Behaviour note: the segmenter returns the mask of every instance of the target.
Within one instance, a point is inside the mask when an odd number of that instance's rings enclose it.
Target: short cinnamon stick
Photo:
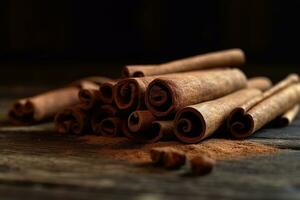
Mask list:
[[[292,108],[288,110],[280,116],[274,120],[271,124],[272,125],[276,127],[285,127],[291,124],[297,116],[299,112],[299,104],[296,105]]]
[[[81,89],[78,94],[80,103],[82,108],[86,110],[90,110],[91,109],[97,105],[100,105],[100,100],[99,91],[94,89]]]
[[[93,132],[97,134],[101,134],[101,123],[105,118],[112,117],[117,117],[119,113],[118,114],[118,110],[115,106],[111,105],[108,105],[109,104],[105,105],[101,105],[100,107],[94,109],[92,113],[91,120],[91,124]]]
[[[247,85],[247,81],[245,76],[239,69],[224,69],[222,70],[211,70],[194,72],[179,74],[168,77],[167,76],[153,80],[148,86],[145,99],[147,107],[155,117],[165,117],[174,115],[177,111],[186,106],[195,104],[220,97],[246,87]]]
[[[123,72],[123,77],[138,77],[158,75],[174,73],[191,71],[204,69],[211,68],[234,67],[242,65],[245,61],[245,57],[244,52],[240,49],[231,49],[209,53],[187,58],[174,61],[162,64],[156,65],[147,65],[149,66],[142,65],[128,66],[124,67]]]
[[[112,104],[114,102],[113,99],[113,89],[114,85],[118,82],[116,81],[110,81],[106,82],[102,84],[101,85],[99,90],[99,94],[101,102],[103,102],[105,104]]]
[[[296,75],[290,75],[285,79],[277,84],[273,87],[265,92],[264,92],[262,96],[255,98],[247,102],[243,105],[233,110],[229,117],[227,122],[230,134],[235,138],[240,139],[246,138],[262,127],[287,111],[296,105],[300,102],[300,90],[299,77]]]
[[[124,133],[128,138],[133,140],[137,142],[146,143],[153,143],[157,142],[161,140],[169,140],[174,138],[174,122],[170,120],[171,121],[154,121],[150,124],[147,124],[148,129],[144,131],[131,132],[128,128],[129,127],[124,128],[123,126],[123,131]]]
[[[109,118],[105,118],[100,124],[100,133],[104,136],[110,137],[114,137],[118,136],[122,134],[122,128],[123,120],[121,118],[117,117],[111,117]]]
[[[262,90],[260,91],[265,91],[271,88],[272,86],[272,82],[269,78],[265,77],[253,77],[255,78],[250,78],[247,83],[247,87],[250,88],[256,88]]]
[[[70,133],[74,134],[79,135],[86,133],[90,130],[89,115],[87,111],[83,109],[79,106],[75,106],[75,107],[65,109],[57,114],[55,117],[54,121],[56,130],[60,133]]]
[[[125,112],[127,111],[128,112],[136,110],[141,110],[145,107],[144,98],[147,86],[148,86],[150,82],[156,78],[157,77],[144,77],[140,78],[136,78],[124,79],[118,82],[113,89],[113,95],[114,101],[117,107]]]
[[[186,107],[182,109],[176,114],[175,121],[175,134],[177,138],[181,141],[185,143],[197,143],[211,135],[220,128],[234,108],[238,107],[248,101],[254,97],[262,95],[261,91],[257,89],[243,89],[223,97],[213,100],[190,106]]]
[[[145,110],[141,111],[136,111],[129,115],[128,120],[128,127],[131,132],[135,132],[144,131],[148,130],[151,126],[152,122],[156,120],[156,119],[151,112],[147,111],[148,110]]]

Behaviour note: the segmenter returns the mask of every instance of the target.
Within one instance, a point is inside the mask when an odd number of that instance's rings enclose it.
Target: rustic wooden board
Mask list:
[[[46,199],[121,199],[196,199],[300,199],[300,193],[300,118],[291,126],[283,129],[263,129],[250,140],[277,146],[285,149],[281,153],[267,156],[254,157],[241,160],[223,161],[218,162],[216,168],[210,175],[203,177],[186,177],[182,175],[182,171],[166,171],[148,166],[138,166],[124,162],[105,159],[96,151],[102,145],[87,145],[74,136],[57,134],[54,130],[52,124],[48,124],[26,127],[12,127],[2,123],[0,130],[0,191],[1,199]],[[3,118],[9,101],[1,101],[0,109]]]

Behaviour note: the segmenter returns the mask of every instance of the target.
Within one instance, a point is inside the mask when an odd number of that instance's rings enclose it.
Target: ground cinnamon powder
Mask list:
[[[126,138],[122,137],[108,138],[110,137],[96,136],[89,135],[80,137],[79,140],[87,144],[100,146],[98,153],[105,157],[109,159],[122,160],[128,161],[132,163],[140,163],[151,162],[150,153],[150,149],[157,147],[171,147],[184,152],[191,158],[201,155],[205,155],[213,159],[218,160],[223,160],[238,159],[251,156],[255,156],[259,155],[277,153],[279,149],[254,142],[248,141],[244,141],[224,139],[217,139],[217,138],[206,140],[198,144],[183,144],[175,141],[165,142],[161,142],[150,144],[136,144]]]

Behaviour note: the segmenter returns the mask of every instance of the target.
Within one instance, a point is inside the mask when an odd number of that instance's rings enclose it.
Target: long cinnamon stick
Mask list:
[[[173,73],[184,72],[212,68],[230,67],[234,67],[242,65],[245,61],[245,57],[244,52],[240,49],[231,49],[209,53],[195,56],[166,63],[157,65],[141,65],[125,66],[123,70],[123,77],[138,77],[158,75]]]
[[[300,102],[300,90],[299,77],[296,75],[290,75],[285,79],[277,84],[273,87],[265,92],[264,92],[262,96],[255,98],[247,102],[243,105],[233,110],[229,117],[227,122],[230,134],[234,137],[238,139],[242,139],[247,137],[251,135],[256,131],[261,128],[265,125],[296,105]]]
[[[86,133],[88,133],[90,130],[89,115],[87,111],[83,109],[79,106],[75,106],[75,107],[65,109],[57,114],[55,117],[54,121],[56,130],[60,133],[70,133],[78,135]]]
[[[102,79],[107,81],[107,78],[101,77],[93,78],[93,81],[97,79],[97,83],[93,82],[89,80],[83,79],[75,82],[65,87],[54,90],[49,91],[35,96],[19,100],[14,103],[8,114],[12,122],[18,124],[30,124],[35,123],[54,117],[55,114],[63,109],[76,104],[79,103],[78,92],[81,89],[93,89],[99,87],[98,84]]]
[[[217,130],[218,130],[225,121],[233,109],[243,104],[254,97],[262,95],[261,91],[257,89],[243,89],[223,97],[213,100],[190,106],[186,107],[182,109],[176,114],[175,121],[175,134],[177,138],[181,141],[185,143],[197,143],[211,135]]]
[[[108,105],[102,105],[99,107],[94,109],[91,116],[91,124],[93,132],[97,134],[101,134],[101,123],[105,118],[112,117],[118,117],[119,115],[118,109],[115,106],[107,104]]]
[[[272,86],[272,82],[269,78],[265,77],[252,77],[254,78],[250,78],[247,83],[247,87],[250,88],[256,88],[262,90],[260,91],[265,91],[271,88]]]
[[[155,116],[160,117],[164,117],[172,115],[182,108],[186,106],[195,104],[220,97],[246,87],[247,85],[247,81],[245,76],[239,69],[226,69],[222,70],[211,70],[187,73],[175,75],[169,77],[165,76],[165,77],[156,79],[150,83],[147,89],[145,99],[147,107],[153,114]]]

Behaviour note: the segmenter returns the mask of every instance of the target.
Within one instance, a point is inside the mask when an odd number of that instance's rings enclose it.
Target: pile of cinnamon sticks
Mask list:
[[[49,119],[54,119],[56,130],[61,133],[84,134],[98,134],[109,137],[126,136],[134,141],[151,143],[163,140],[171,140],[176,139],[185,143],[197,143],[217,132],[230,135],[234,138],[243,139],[248,137],[267,124],[273,124],[283,126],[289,125],[299,112],[300,91],[299,75],[292,74],[273,86],[270,80],[266,77],[256,77],[249,80],[238,67],[245,63],[245,56],[243,51],[239,49],[231,49],[196,56],[157,65],[137,65],[124,67],[123,76],[116,80],[103,77],[91,77],[80,80],[58,89],[32,97],[19,100],[12,107],[9,112],[9,116],[12,122],[19,124],[29,124],[42,122]]]

